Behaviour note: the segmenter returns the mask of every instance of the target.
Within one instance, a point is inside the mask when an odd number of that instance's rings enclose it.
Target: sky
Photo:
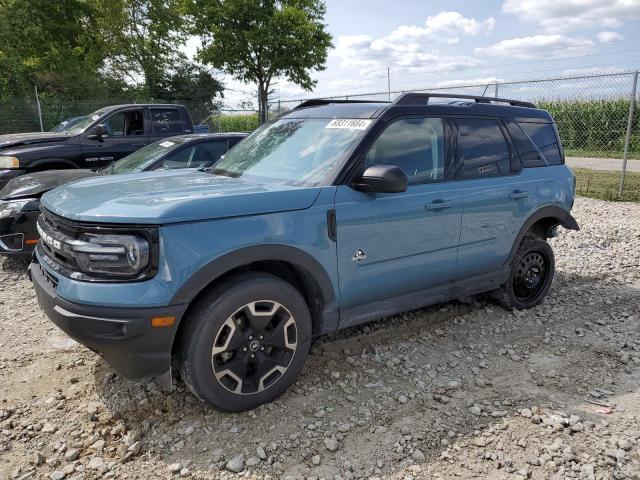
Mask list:
[[[325,69],[311,75],[318,83],[312,92],[307,92],[283,79],[276,80],[272,100],[282,100],[378,92],[387,92],[389,82],[392,90],[417,89],[441,85],[487,83],[508,80],[540,78],[633,70],[640,68],[640,0],[451,0],[445,1],[419,0],[326,0],[325,24],[333,37],[334,48],[330,50]],[[227,108],[237,108],[240,101],[255,98],[255,86],[243,84],[227,76],[221,75],[226,87],[225,102]],[[188,43],[187,52],[194,53],[199,43],[194,39]]]

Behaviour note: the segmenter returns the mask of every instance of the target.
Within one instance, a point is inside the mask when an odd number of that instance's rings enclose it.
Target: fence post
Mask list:
[[[44,131],[43,124],[41,108],[37,89],[37,85],[34,85],[35,91],[36,100],[38,112],[40,127],[40,131],[42,132]]]
[[[634,116],[636,93],[638,77],[638,71],[636,70],[633,77],[632,87],[631,91],[629,113],[626,134],[624,148],[622,168],[621,172],[619,190],[619,197],[622,198],[624,191],[624,182],[629,150],[630,141],[632,130]]]
[[[499,85],[496,81],[494,93],[494,98],[497,98],[498,96],[498,91]]]

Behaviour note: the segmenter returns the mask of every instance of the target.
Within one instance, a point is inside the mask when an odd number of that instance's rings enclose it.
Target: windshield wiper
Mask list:
[[[216,175],[219,175],[228,177],[233,178],[238,178],[242,175],[241,174],[223,169],[217,168],[212,168],[209,173]]]

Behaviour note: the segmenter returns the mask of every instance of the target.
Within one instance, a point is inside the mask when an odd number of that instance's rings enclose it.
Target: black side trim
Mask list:
[[[200,269],[188,280],[182,286],[170,301],[170,305],[189,303],[210,283],[224,274],[238,267],[259,261],[281,261],[289,263],[302,269],[314,279],[321,292],[323,303],[325,309],[335,309],[335,296],[329,276],[320,263],[307,253],[297,248],[284,245],[257,245],[238,250],[225,255],[214,260]]]
[[[329,239],[335,243],[337,240],[337,230],[336,215],[336,211],[333,209],[327,211],[327,231]]]
[[[535,223],[543,219],[550,219],[555,220],[556,224],[560,224],[565,228],[571,230],[581,230],[577,222],[568,211],[556,206],[545,206],[533,213],[527,220],[519,232],[513,245],[511,251],[504,264],[505,265],[509,265],[517,249],[524,237]]]

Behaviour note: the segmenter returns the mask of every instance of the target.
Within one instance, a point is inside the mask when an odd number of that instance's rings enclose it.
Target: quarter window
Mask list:
[[[405,118],[394,122],[387,127],[370,148],[365,159],[366,167],[381,164],[398,166],[403,170],[411,182],[439,180],[444,178],[444,131],[442,118]]]
[[[552,124],[536,123],[524,123],[517,123],[540,151],[544,157],[544,165],[561,165],[562,159],[554,128]],[[523,159],[524,167],[540,165],[528,165],[525,158]]]
[[[467,179],[492,177],[510,174],[510,154],[508,144],[496,120],[489,119],[458,119],[456,122],[458,131],[457,146],[456,179]]]

